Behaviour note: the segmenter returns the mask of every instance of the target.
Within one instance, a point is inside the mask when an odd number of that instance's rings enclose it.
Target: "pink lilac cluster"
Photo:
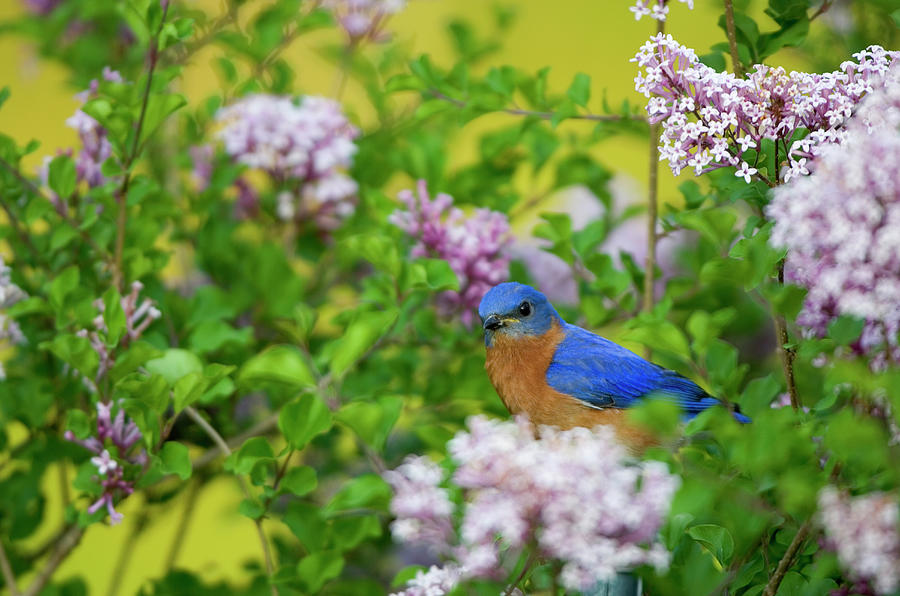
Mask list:
[[[439,304],[444,312],[460,311],[464,324],[470,325],[474,319],[475,310],[484,294],[493,286],[507,280],[509,260],[508,250],[510,241],[508,217],[504,214],[484,208],[476,209],[470,217],[453,205],[453,197],[441,192],[431,200],[425,180],[419,180],[416,191],[404,190],[397,196],[406,207],[391,214],[389,221],[415,239],[412,256],[438,258],[447,261],[457,276],[460,286],[459,292],[449,291],[439,296]]]
[[[661,22],[665,22],[669,11],[669,0],[636,0],[636,3],[628,9],[635,15],[635,20],[639,20],[644,16],[649,16],[654,19]],[[693,9],[693,0],[678,0],[687,5],[689,9]]]
[[[875,493],[852,497],[832,487],[826,487],[819,494],[820,517],[828,544],[836,553],[840,562],[854,580],[867,582],[880,594],[888,594],[900,589],[900,534],[897,529],[900,524],[900,507],[896,495],[884,493]]]
[[[126,330],[120,342],[120,346],[127,347],[129,343],[138,339],[152,322],[161,317],[161,312],[154,306],[154,302],[149,297],[140,302],[139,295],[144,286],[140,281],[134,281],[131,286],[131,293],[121,298],[121,305],[124,312],[126,323]],[[93,304],[99,311],[93,322],[95,329],[90,331],[86,329],[79,330],[76,335],[87,338],[90,342],[99,359],[98,371],[94,380],[83,379],[85,383],[92,391],[96,391],[97,385],[100,381],[112,367],[115,361],[115,356],[113,351],[107,344],[101,333],[106,334],[108,330],[104,319],[105,305],[102,299],[98,299]]]
[[[900,67],[893,67],[880,90],[869,95],[861,104],[856,115],[846,124],[844,143],[821,148],[814,175],[796,179],[776,189],[766,214],[775,222],[771,238],[772,246],[788,248],[784,279],[808,289],[803,309],[796,320],[809,336],[824,336],[830,322],[839,315],[854,316],[866,320],[861,336],[851,347],[854,352],[872,356],[875,369],[900,360],[900,349],[897,338],[900,325],[900,175]]]
[[[412,543],[427,546],[434,550],[436,554],[448,554],[447,547],[455,533],[451,519],[454,508],[447,489],[440,486],[444,478],[444,472],[436,463],[424,456],[408,457],[401,466],[384,474],[385,480],[392,486],[394,493],[390,508],[396,519],[391,525],[392,536],[399,542]]]
[[[357,44],[363,41],[369,41],[378,42],[386,40],[388,36],[384,30],[385,23],[392,16],[402,11],[406,6],[406,0],[323,0],[322,6],[332,12],[339,24],[346,34],[351,44]]]
[[[25,0],[24,3],[29,12],[41,16],[45,16],[51,13],[63,0]]]
[[[77,131],[81,142],[82,148],[76,158],[76,169],[78,180],[86,181],[89,186],[93,187],[101,185],[107,181],[101,170],[102,165],[112,154],[112,147],[107,137],[107,132],[98,121],[79,109],[66,121],[67,125]],[[96,97],[99,83],[95,78],[91,83],[89,88],[76,96],[83,104]],[[108,82],[123,83],[123,79],[117,71],[104,67],[102,74],[103,80]]]
[[[218,112],[216,119],[224,125],[218,136],[223,142],[226,153],[237,162],[267,172],[277,186],[286,188],[278,194],[277,215],[284,220],[313,219],[320,229],[331,230],[354,211],[358,186],[345,172],[350,167],[357,149],[354,140],[360,132],[347,119],[337,102],[323,97],[305,96],[299,104],[290,97],[262,94],[254,94],[246,97]]]
[[[669,554],[656,537],[680,482],[661,462],[628,463],[628,450],[616,441],[612,428],[602,426],[593,430],[578,428],[564,431],[542,426],[536,438],[535,429],[523,416],[512,422],[475,417],[468,421],[468,432],[461,432],[447,444],[450,456],[456,466],[451,482],[463,490],[464,504],[457,538],[449,539],[443,529],[454,517],[447,509],[446,494],[440,492],[440,469],[413,459],[409,463],[420,470],[398,469],[397,473],[405,477],[413,476],[431,484],[422,503],[417,503],[412,520],[399,517],[397,522],[420,529],[423,518],[443,532],[413,532],[408,536],[417,543],[429,546],[432,550],[451,554],[455,562],[445,569],[460,580],[474,578],[503,579],[503,551],[536,548],[540,556],[562,562],[561,581],[570,590],[585,590],[619,572],[645,563],[662,570],[669,565]],[[396,495],[404,502],[411,498],[404,491]]]
[[[97,468],[99,481],[104,493],[86,510],[91,515],[105,507],[112,525],[122,522],[123,515],[114,509],[116,498],[130,495],[134,489],[133,482],[125,479],[125,473],[122,463],[144,466],[148,460],[146,449],[132,449],[143,438],[135,422],[127,419],[124,411],[120,406],[113,420],[112,413],[112,404],[98,402],[96,406],[97,410],[97,426],[95,434],[84,439],[78,439],[72,431],[66,431],[65,438],[80,445],[95,454],[91,459],[91,463]],[[109,447],[115,448],[116,456],[110,454]]]
[[[662,122],[660,160],[667,160],[675,176],[685,168],[691,168],[698,175],[722,167],[738,166],[737,176],[749,182],[761,173],[743,157],[746,150],[759,149],[764,139],[775,141],[777,147],[788,147],[785,166],[779,174],[783,181],[809,172],[813,160],[824,146],[840,142],[846,136],[842,128],[861,98],[872,91],[898,54],[874,46],[853,55],[856,61],[845,61],[838,71],[822,74],[795,72],[759,64],[744,79],[703,65],[693,50],[678,43],[669,35],[659,34],[645,43],[633,60],[644,70],[635,77],[636,89],[649,99],[647,109],[651,123]],[[803,138],[792,142],[793,135],[804,130],[809,133]]]
[[[0,259],[0,340],[5,340],[18,345],[26,343],[26,339],[17,322],[6,315],[4,311],[27,297],[26,293],[11,281],[11,268]],[[2,362],[0,362],[0,380],[5,380],[6,374]]]

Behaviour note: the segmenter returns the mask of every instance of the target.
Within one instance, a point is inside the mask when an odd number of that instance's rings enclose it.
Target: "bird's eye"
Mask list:
[[[519,313],[523,316],[528,316],[532,313],[532,308],[530,302],[524,301],[519,305],[518,309]]]

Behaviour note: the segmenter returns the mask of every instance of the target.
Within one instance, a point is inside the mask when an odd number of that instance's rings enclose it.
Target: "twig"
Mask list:
[[[107,591],[107,596],[116,596],[119,592],[123,578],[133,553],[138,538],[145,528],[148,520],[147,514],[142,512],[138,517],[119,552],[119,556],[112,574]]]
[[[740,78],[744,78],[745,72],[738,52],[736,36],[736,30],[734,18],[734,10],[732,0],[724,0],[726,28],[730,52],[733,64],[734,74]]]
[[[778,565],[775,572],[766,586],[762,596],[774,596],[778,589],[796,554],[800,549],[811,529],[812,524],[812,520],[807,520],[799,529],[798,531]]]
[[[224,454],[229,455],[233,452],[223,438],[194,408],[188,406],[184,408],[184,412],[208,435]],[[262,547],[269,583],[270,590],[273,596],[279,596],[277,589],[272,581],[272,577],[274,572],[274,567],[269,545],[262,526],[261,518],[254,520]],[[252,496],[246,483],[242,476],[236,475],[237,480],[245,497],[249,500]]]
[[[2,541],[0,539],[0,570],[3,576],[5,584],[10,591],[11,596],[19,596],[20,593],[17,586],[15,575],[6,554]]]
[[[168,554],[165,566],[166,572],[171,571],[176,561],[185,537],[187,530],[199,493],[201,483],[196,481],[192,481],[189,486],[189,491],[187,495],[185,504],[177,530]]]
[[[524,578],[532,565],[537,558],[535,550],[531,550],[522,570],[514,580],[507,588],[504,592],[504,596],[511,596],[520,583]]]
[[[0,158],[0,167],[4,168],[18,180],[30,194],[52,204],[50,198],[44,195],[40,189],[31,181],[21,174],[18,169],[1,157]],[[80,229],[79,225],[63,210],[56,210],[56,212],[63,220],[68,225],[78,232],[82,239],[96,252],[101,255],[106,255],[108,252],[100,248],[86,231]],[[7,209],[5,201],[2,206]],[[7,210],[7,215],[11,212]],[[26,244],[31,244],[30,241]]]
[[[249,438],[267,433],[276,427],[279,414],[275,413],[257,423],[243,432],[227,440],[225,446],[229,448],[226,452],[222,450],[219,443],[205,452],[193,462],[193,469],[196,470],[204,467],[223,454],[227,455],[230,454],[230,449],[239,446]]]
[[[641,122],[646,122],[646,118],[637,114],[633,114],[625,116],[614,114],[597,114],[588,113],[584,114],[576,114],[568,117],[567,119],[607,122],[611,122],[627,120]],[[534,117],[546,120],[550,120],[555,116],[555,112],[546,112],[512,108],[505,108],[493,111],[519,116]],[[462,100],[450,97],[435,89],[431,89],[429,92],[433,97],[447,102],[461,109],[468,107],[468,103]]]
[[[149,63],[146,83],[143,93],[141,108],[135,130],[131,149],[123,164],[124,178],[120,189],[116,196],[116,201],[118,210],[116,222],[116,236],[114,250],[113,273],[113,284],[121,293],[123,276],[122,267],[125,231],[127,222],[127,195],[131,178],[131,169],[140,149],[140,138],[149,103],[153,77],[159,59],[159,38],[165,24],[169,3],[165,1],[159,26],[155,34],[149,41],[148,58]]]
[[[813,21],[819,17],[830,9],[833,2],[833,0],[824,0],[821,6],[817,10],[808,20]]]
[[[41,592],[56,570],[65,559],[80,541],[84,533],[84,529],[74,524],[59,540],[53,550],[46,564],[37,575],[32,583],[23,594],[25,596],[35,596]]]
[[[779,352],[786,384],[792,408],[799,412],[800,406],[793,367],[795,355],[794,350],[788,346],[789,339],[786,320],[784,316],[774,312],[774,320],[776,336],[776,340],[778,344]],[[784,285],[784,261],[782,260],[778,266],[778,283]]]

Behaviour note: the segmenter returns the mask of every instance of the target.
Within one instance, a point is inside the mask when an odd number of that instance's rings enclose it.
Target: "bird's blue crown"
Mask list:
[[[545,296],[530,286],[514,282],[498,284],[486,293],[479,306],[479,313],[485,332],[485,343],[490,346],[494,335],[501,334],[511,337],[543,334],[550,328],[554,321],[561,322],[561,318]]]

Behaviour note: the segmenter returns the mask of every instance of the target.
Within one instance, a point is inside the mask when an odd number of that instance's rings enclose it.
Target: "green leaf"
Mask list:
[[[336,413],[336,419],[349,427],[365,442],[377,451],[381,451],[392,428],[399,416],[402,406],[402,399],[395,397],[384,397],[375,402],[356,401],[345,405]]]
[[[702,545],[716,560],[720,568],[727,567],[731,559],[734,552],[734,540],[730,533],[726,528],[712,524],[702,524],[691,527],[687,532],[691,537]]]
[[[307,393],[294,402],[289,403],[282,407],[278,420],[278,426],[287,441],[296,449],[302,449],[315,436],[329,430],[333,424],[331,412],[322,400],[314,394]]]
[[[77,183],[77,175],[75,163],[68,155],[58,155],[50,162],[48,170],[48,183],[50,187],[61,199],[65,200],[69,198],[75,191]]]
[[[170,115],[188,103],[185,97],[179,94],[161,93],[151,93],[148,102],[145,116],[141,133],[141,144],[143,144],[155,131],[162,122]]]
[[[567,96],[578,106],[586,107],[590,97],[590,91],[591,77],[583,73],[577,73],[567,92]]]
[[[307,551],[318,551],[324,547],[327,536],[327,525],[318,506],[293,499],[289,504],[282,520],[303,545]]]
[[[84,439],[92,434],[92,425],[87,415],[84,411],[77,409],[71,409],[67,412],[66,419],[66,429],[70,431],[79,439]]]
[[[900,27],[900,9],[896,9],[898,10],[893,11],[890,15],[893,21],[897,27]]]
[[[372,263],[375,267],[388,273],[393,277],[398,277],[402,263],[396,243],[389,236],[370,234],[363,234],[350,237],[343,242],[343,246],[353,254]],[[439,101],[444,108],[450,105]]]
[[[99,364],[99,357],[87,338],[68,334],[63,334],[55,337],[52,341],[41,344],[41,348],[48,349],[57,357],[77,370],[90,380],[95,378]]]
[[[121,296],[115,287],[110,287],[103,295],[104,310],[103,315],[104,322],[107,328],[107,345],[111,347],[116,346],[126,330],[127,323],[125,314],[121,304]]]
[[[78,286],[80,277],[78,267],[73,265],[65,269],[50,282],[48,296],[51,307],[58,313],[62,309],[66,297]]]
[[[203,377],[202,373],[194,371],[187,374],[180,379],[174,384],[173,391],[173,406],[175,413],[179,412],[196,401],[203,395],[209,384],[207,380]]]
[[[682,331],[671,322],[664,320],[656,320],[642,321],[634,320],[634,327],[625,333],[623,339],[629,341],[636,341],[657,350],[661,350],[690,360],[690,349],[687,339]]]
[[[384,311],[374,311],[361,313],[348,327],[343,336],[338,340],[332,356],[330,367],[332,375],[341,376],[361,358],[374,344],[380,337],[384,335],[397,319],[399,313],[395,308]]]
[[[828,336],[832,338],[838,345],[846,346],[856,341],[860,336],[863,330],[865,323],[863,319],[847,315],[842,315],[828,323]]]
[[[193,372],[202,372],[203,368],[202,363],[198,357],[191,352],[183,349],[175,348],[170,348],[165,351],[161,357],[151,360],[146,363],[146,367],[149,372],[161,375],[170,385],[174,385],[177,381],[186,375]]]
[[[9,98],[11,94],[9,86],[4,86],[0,91],[0,107],[2,107]]]
[[[365,540],[377,537],[382,534],[382,527],[378,515],[374,514],[366,515],[353,515],[337,517],[332,520],[331,528],[332,540],[336,548],[342,551],[347,551],[357,547]]]
[[[274,453],[268,441],[263,437],[254,437],[249,439],[240,447],[238,451],[234,452],[225,460],[224,465],[225,469],[241,475],[249,474],[255,465],[261,461],[274,461]]]
[[[460,288],[457,276],[448,262],[442,259],[423,259],[418,259],[417,263],[422,265],[424,269],[424,284],[430,289],[434,291],[440,291],[449,290],[458,291]]]
[[[168,441],[162,445],[159,455],[163,465],[163,473],[177,474],[183,481],[191,477],[192,467],[187,447],[179,442],[172,441]]]
[[[751,380],[744,389],[740,402],[742,411],[752,417],[770,408],[772,402],[782,389],[781,382],[776,378],[774,374],[770,374],[764,377]]]
[[[280,489],[288,492],[296,496],[303,496],[313,491],[317,488],[317,477],[315,469],[309,466],[303,465],[290,468],[283,477],[280,483]]]
[[[259,354],[253,357],[242,366],[237,376],[238,382],[247,385],[253,385],[263,382],[274,382],[283,383],[297,388],[313,386],[315,382],[313,375],[299,349],[288,345],[276,345],[268,348]]]
[[[333,498],[326,508],[329,513],[334,513],[342,510],[366,507],[385,508],[392,494],[391,489],[381,477],[373,474],[368,474],[353,479],[347,482]]]
[[[297,574],[300,581],[308,593],[318,593],[327,582],[339,576],[344,566],[343,556],[338,551],[322,551],[313,553],[301,559],[297,566]]]
[[[259,519],[265,512],[265,508],[260,503],[255,500],[249,499],[243,499],[239,505],[238,510],[242,515],[254,520]]]

